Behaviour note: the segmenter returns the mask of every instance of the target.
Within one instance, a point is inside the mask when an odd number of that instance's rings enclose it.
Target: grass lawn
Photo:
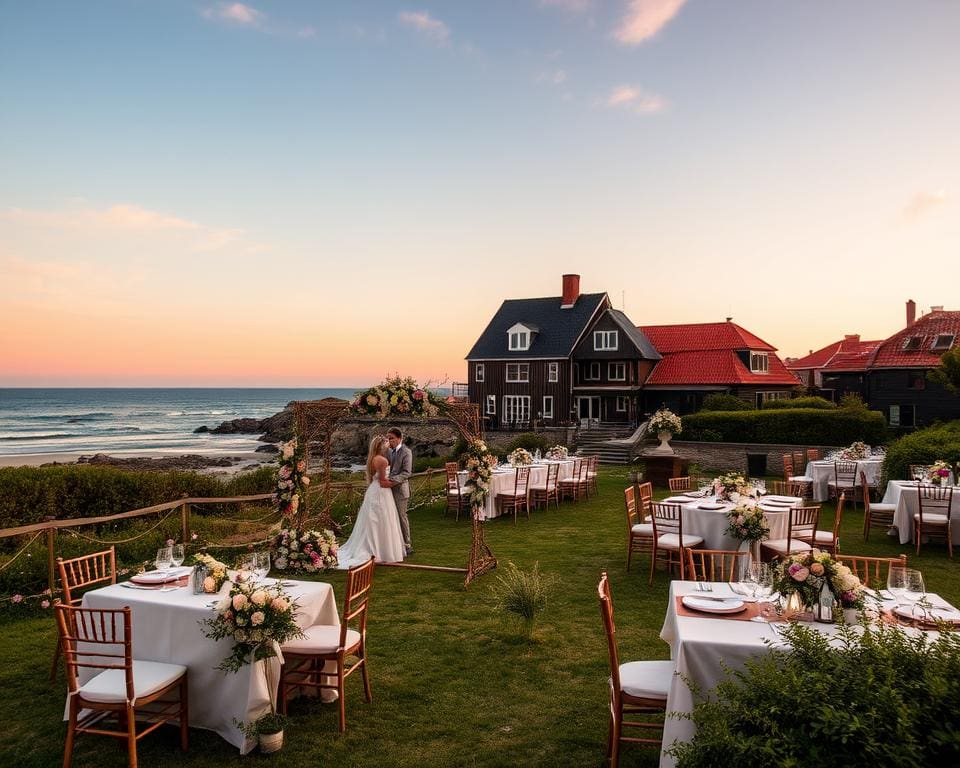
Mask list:
[[[464,591],[462,575],[378,567],[367,635],[374,702],[365,704],[359,677],[347,682],[347,733],[338,737],[336,706],[294,701],[286,748],[278,755],[242,757],[216,734],[192,729],[189,754],[179,753],[175,728],[163,729],[140,742],[141,766],[271,765],[276,766],[602,766],[605,762],[608,662],[596,595],[599,572],[610,571],[622,661],[670,656],[659,636],[668,594],[668,576],[659,570],[652,588],[647,586],[647,558],[635,558],[633,572],[625,573],[626,540],[622,490],[626,485],[626,468],[602,468],[599,496],[578,504],[566,503],[558,510],[534,512],[531,520],[496,519],[486,524],[487,541],[501,563],[512,561],[525,570],[538,561],[542,570],[557,579],[532,643],[522,638],[517,628],[492,610],[490,593],[498,572],[488,573]],[[0,622],[0,721],[0,753],[3,766],[55,766],[62,760],[65,687],[62,675],[55,686],[48,684],[48,670],[55,639],[53,618],[48,615]],[[862,511],[850,509],[843,522],[841,549],[858,554],[895,555],[907,551],[910,563],[924,570],[927,588],[960,605],[960,579],[942,544],[928,546],[921,558],[875,530],[868,545],[861,540]],[[411,513],[416,562],[450,566],[464,566],[470,543],[470,524],[443,516],[442,502]],[[126,766],[123,741],[89,736],[78,739],[74,766]],[[622,766],[656,766],[657,750],[629,745],[622,750]],[[342,607],[344,576],[337,572],[320,577],[331,582]],[[825,504],[820,528],[832,526],[833,507]]]

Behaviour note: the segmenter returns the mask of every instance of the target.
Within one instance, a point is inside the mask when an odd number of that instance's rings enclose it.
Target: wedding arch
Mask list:
[[[322,462],[322,478],[320,491],[321,507],[316,516],[326,525],[331,525],[333,521],[331,512],[334,500],[331,490],[331,479],[332,435],[342,420],[349,418],[356,418],[357,414],[351,411],[351,404],[333,398],[316,401],[294,401],[294,423],[296,437],[309,464],[311,446],[319,446]],[[464,586],[468,587],[475,578],[496,567],[497,561],[484,539],[484,531],[478,507],[472,507],[471,545],[466,569],[414,564],[397,564],[420,569],[466,573]],[[449,399],[445,401],[434,401],[436,412],[429,417],[445,419],[453,424],[468,443],[482,439],[482,428],[478,404]],[[405,419],[418,417],[409,413],[402,413]]]

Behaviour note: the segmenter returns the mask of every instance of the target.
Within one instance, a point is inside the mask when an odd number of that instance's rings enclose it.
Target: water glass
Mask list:
[[[903,590],[902,597],[905,602],[911,605],[911,618],[913,618],[913,614],[917,603],[925,596],[925,586],[923,577],[921,571],[914,569],[899,569],[904,571]]]
[[[171,562],[176,567],[180,567],[185,559],[185,549],[183,544],[176,544],[172,546]]]
[[[253,558],[254,568],[258,581],[263,582],[269,573],[271,566],[270,555],[270,551],[263,551],[254,553]]]
[[[888,591],[893,595],[898,604],[903,597],[906,586],[906,569],[898,567],[891,567],[888,572],[887,587]]]
[[[172,547],[166,546],[158,549],[154,561],[155,566],[158,571],[162,571],[170,568],[173,556]]]

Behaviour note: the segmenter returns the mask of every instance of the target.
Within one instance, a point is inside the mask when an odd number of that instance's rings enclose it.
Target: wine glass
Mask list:
[[[182,564],[185,558],[185,549],[183,544],[176,544],[172,546],[171,561],[174,566],[179,568]]]
[[[891,567],[888,572],[887,589],[893,596],[896,601],[895,608],[903,597],[906,586],[906,569],[902,568],[895,568]]]
[[[741,581],[746,597],[751,601],[756,601],[756,597],[758,586],[756,579],[756,573],[752,566],[745,570],[742,576]]]
[[[239,561],[237,567],[238,572],[237,577],[237,582],[244,582],[250,579],[255,575],[257,568],[256,557],[255,553],[249,553],[242,556]]]
[[[904,585],[902,595],[903,600],[910,605],[910,609],[911,619],[913,619],[916,604],[925,596],[925,589],[924,580],[921,571],[914,569],[900,569],[904,571]]]
[[[262,551],[253,554],[254,571],[259,582],[263,582],[269,573],[271,566],[270,555],[270,551]]]
[[[769,607],[769,601],[765,601],[765,598],[769,598],[773,591],[774,579],[773,572],[769,564],[760,562],[756,562],[751,565],[750,570],[753,580],[756,586],[755,591],[758,603],[760,604],[760,613],[767,616],[767,610],[764,606]]]
[[[172,561],[172,547],[168,546],[158,548],[154,562],[155,566],[158,572],[164,571],[170,568]]]

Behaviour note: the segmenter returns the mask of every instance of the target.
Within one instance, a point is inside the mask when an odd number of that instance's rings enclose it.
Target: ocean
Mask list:
[[[335,397],[349,399],[366,387],[301,389],[265,388],[49,388],[0,389],[0,457],[56,454],[167,455],[196,454],[211,456],[225,456],[254,451],[260,444],[256,435],[227,435],[193,434],[196,428],[205,425],[212,428],[224,421],[239,418],[264,418],[279,412],[290,401]]]

